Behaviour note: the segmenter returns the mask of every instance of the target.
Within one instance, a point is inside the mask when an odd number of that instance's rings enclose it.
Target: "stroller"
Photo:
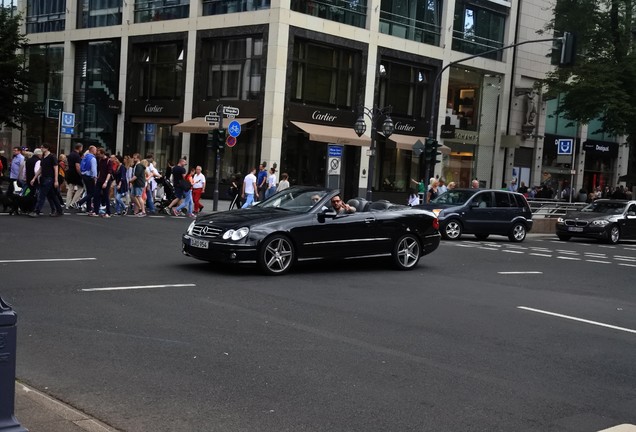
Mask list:
[[[17,181],[14,181],[14,189],[11,195],[7,194],[6,198],[10,215],[17,214],[25,214],[34,211],[36,203],[36,190],[30,186],[20,187]]]
[[[161,177],[156,180],[158,185],[163,191],[162,197],[157,197],[155,202],[155,206],[158,212],[163,212],[176,197],[174,187],[170,181],[166,177]]]

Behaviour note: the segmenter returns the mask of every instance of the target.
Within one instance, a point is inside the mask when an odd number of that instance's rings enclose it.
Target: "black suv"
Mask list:
[[[438,217],[442,236],[446,239],[455,240],[460,238],[462,234],[474,234],[477,239],[486,240],[490,234],[508,236],[511,242],[522,242],[532,227],[532,213],[527,201],[522,194],[508,191],[479,189],[454,189],[446,192],[435,199],[428,204],[417,206],[434,212]]]

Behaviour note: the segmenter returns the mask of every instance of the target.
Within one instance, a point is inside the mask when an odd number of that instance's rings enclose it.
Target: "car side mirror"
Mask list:
[[[327,208],[323,206],[322,212],[318,213],[318,218],[319,222],[323,222],[328,218],[334,219],[337,216],[337,212],[335,210]]]

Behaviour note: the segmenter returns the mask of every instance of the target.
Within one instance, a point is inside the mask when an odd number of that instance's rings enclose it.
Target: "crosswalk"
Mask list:
[[[568,261],[581,261],[601,265],[613,265],[636,268],[636,244],[600,245],[589,243],[577,243],[577,246],[590,247],[590,251],[569,249],[564,248],[565,243],[557,240],[537,239],[532,243],[543,242],[547,245],[534,246],[522,244],[471,240],[451,241],[444,241],[442,245],[453,247],[468,248],[486,251],[499,252],[519,256],[523,255]]]

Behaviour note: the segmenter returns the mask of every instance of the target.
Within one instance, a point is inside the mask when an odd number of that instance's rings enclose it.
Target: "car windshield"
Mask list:
[[[431,203],[438,204],[452,204],[459,205],[463,204],[474,195],[475,191],[459,191],[449,190],[438,197],[432,200],[431,199]]]
[[[322,201],[323,197],[327,194],[327,190],[310,190],[304,189],[288,188],[271,196],[271,197],[254,205],[255,207],[262,208],[273,208],[282,209],[302,213],[309,212]]]
[[[621,214],[624,212],[626,205],[625,203],[621,203],[601,202],[596,201],[588,205],[581,210],[583,212],[590,212],[604,214]]]

